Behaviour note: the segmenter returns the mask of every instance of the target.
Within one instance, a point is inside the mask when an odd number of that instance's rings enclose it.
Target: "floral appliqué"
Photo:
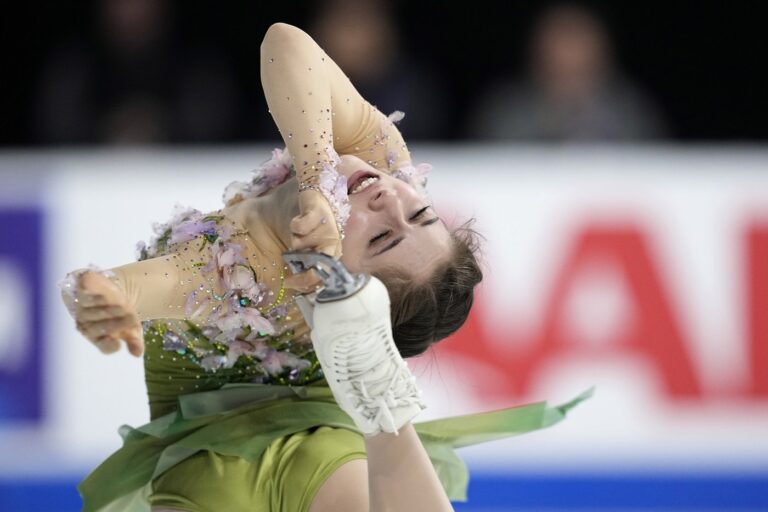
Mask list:
[[[286,305],[279,304],[280,298],[270,304],[270,291],[264,284],[257,281],[256,273],[245,258],[242,245],[232,239],[236,229],[222,222],[224,217],[216,214],[206,215],[194,209],[177,206],[170,222],[153,226],[155,234],[148,245],[141,243],[137,247],[139,260],[167,254],[178,244],[196,239],[200,240],[200,251],[206,251],[207,264],[200,263],[199,271],[219,284],[218,289],[223,291],[219,294],[203,286],[190,292],[187,297],[184,321],[176,322],[175,328],[162,329],[163,348],[188,358],[210,373],[223,368],[232,368],[241,358],[258,363],[263,371],[261,383],[284,373],[293,380],[313,363],[300,355],[306,355],[306,349],[299,355],[291,352],[290,333],[280,333],[279,325],[286,314]],[[210,313],[202,319],[203,312],[210,309]]]
[[[253,176],[251,180],[247,182],[236,181],[231,183],[226,187],[222,198],[225,205],[229,206],[247,198],[262,196],[276,186],[280,184],[290,177],[293,172],[292,159],[287,149],[274,148],[270,159],[252,172]]]
[[[340,233],[344,234],[344,228],[349,218],[351,209],[348,197],[347,182],[346,176],[340,174],[336,169],[340,161],[340,157],[333,147],[328,146],[325,150],[327,155],[330,160],[331,164],[325,164],[319,176],[319,188],[331,206]]]

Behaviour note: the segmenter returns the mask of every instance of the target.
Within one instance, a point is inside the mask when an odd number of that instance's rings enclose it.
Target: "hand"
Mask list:
[[[316,190],[310,189],[299,192],[299,201],[300,215],[293,218],[290,224],[291,234],[291,250],[307,250],[324,253],[338,259],[342,253],[341,236],[337,227],[333,210],[324,195]]]
[[[76,291],[77,302],[75,316],[78,331],[97,346],[102,352],[107,354],[116,352],[119,348],[121,339],[125,341],[129,351],[133,355],[139,357],[143,352],[144,344],[142,327],[135,311],[129,304],[122,290],[106,276],[96,272],[85,272],[78,280],[79,285]]]
[[[300,294],[307,294],[315,292],[323,285],[323,281],[315,271],[314,268],[297,274],[291,274],[285,278],[285,287]]]

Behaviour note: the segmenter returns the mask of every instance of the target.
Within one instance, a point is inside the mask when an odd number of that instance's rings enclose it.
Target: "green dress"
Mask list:
[[[124,445],[97,468],[79,486],[86,511],[148,511],[152,505],[194,511],[306,512],[322,483],[344,462],[366,457],[363,438],[348,415],[338,407],[326,382],[322,380],[302,386],[242,383],[230,383],[215,389],[177,396],[177,408],[138,428],[120,427]],[[562,420],[571,408],[592,395],[592,388],[564,404],[555,407],[542,402],[488,412],[414,423],[415,428],[450,499],[465,502],[469,475],[465,465],[455,452],[456,448],[508,437],[550,426]],[[145,368],[148,376],[155,375],[162,351],[160,334],[150,332],[146,339]],[[177,386],[172,380],[147,379],[150,394]],[[182,373],[200,371],[189,365]]]
[[[310,345],[297,343],[298,335],[289,329],[276,329],[272,334],[259,330],[291,318],[289,313],[262,299],[262,288],[241,276],[220,300],[219,323],[200,326],[185,320],[153,320],[144,322],[145,353],[144,358],[151,422],[138,428],[120,427],[124,445],[99,466],[78,486],[86,511],[149,511],[152,506],[194,511],[305,512],[318,489],[335,470],[348,461],[366,457],[364,439],[349,416],[338,407]],[[469,476],[466,466],[453,450],[464,446],[499,439],[549,426],[560,421],[570,409],[593,394],[591,388],[569,402],[553,407],[543,402],[489,412],[414,423],[415,428],[451,501],[465,501]],[[206,215],[191,210],[176,217],[174,222],[160,227],[149,255],[144,249],[140,258],[170,254],[174,247],[169,241],[185,236],[194,256],[183,262],[203,274],[214,262],[233,261],[239,229],[219,214]],[[245,259],[232,263],[258,277]],[[201,297],[192,295],[188,305],[193,308]],[[243,325],[231,330],[233,319]]]

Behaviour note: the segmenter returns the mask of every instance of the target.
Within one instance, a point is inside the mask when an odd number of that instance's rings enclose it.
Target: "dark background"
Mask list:
[[[765,141],[768,137],[768,75],[765,70],[768,59],[768,2],[751,1],[709,2],[581,2],[603,20],[612,39],[619,66],[653,98],[666,121],[668,138],[677,141]],[[437,140],[468,138],[466,123],[476,100],[490,82],[522,73],[524,50],[535,17],[552,2],[537,2],[476,0],[469,2],[408,1],[389,2],[400,32],[401,50],[415,62],[431,69],[446,100],[445,122],[420,137]],[[241,95],[238,104],[240,119],[235,130],[224,138],[208,141],[244,143],[271,137],[269,119],[259,82],[258,55],[260,41],[270,24],[280,20],[304,28],[324,2],[272,1],[169,1],[173,47],[180,55],[192,48],[214,51],[231,70]],[[60,48],[74,43],[97,55],[101,48],[96,23],[98,2],[46,2],[4,3],[2,18],[2,76],[0,80],[0,145],[10,147],[46,144],[34,131],[32,110],[45,62]],[[378,105],[384,110],[392,110],[398,106]],[[408,124],[401,127],[408,139]]]

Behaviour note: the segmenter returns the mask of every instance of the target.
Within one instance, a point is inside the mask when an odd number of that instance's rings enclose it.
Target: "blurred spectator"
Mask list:
[[[59,50],[50,56],[43,69],[36,93],[34,133],[40,143],[141,143],[227,140],[234,135],[238,125],[236,85],[229,69],[220,57],[211,52],[190,51],[178,52],[174,46],[170,28],[170,3],[159,0],[103,0],[98,3],[96,42],[79,40]]]
[[[322,3],[314,19],[309,23],[308,32],[347,75],[363,97],[387,115],[397,109],[407,114],[400,127],[406,139],[419,138],[437,138],[445,135],[445,100],[440,87],[430,70],[422,63],[414,63],[408,54],[400,50],[398,28],[385,1],[377,0],[332,0]]]
[[[641,139],[661,136],[664,132],[663,124],[656,109],[645,95],[615,68],[610,41],[603,25],[594,15],[581,6],[561,5],[548,9],[535,26],[529,48],[529,75],[525,80],[500,83],[490,89],[479,103],[470,126],[470,136],[492,139],[520,139],[550,141],[603,141]]]

